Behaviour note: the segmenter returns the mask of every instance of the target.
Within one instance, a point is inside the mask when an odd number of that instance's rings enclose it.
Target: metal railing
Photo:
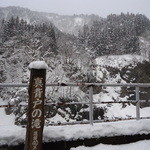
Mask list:
[[[89,106],[89,121],[81,121],[62,123],[63,124],[72,124],[85,123],[89,123],[92,125],[96,122],[116,121],[122,120],[119,118],[117,119],[94,120],[93,117],[93,105],[98,104],[105,104],[122,103],[132,103],[136,104],[136,118],[127,118],[123,119],[123,120],[138,119],[136,120],[143,119],[150,119],[150,117],[140,117],[140,103],[143,103],[150,102],[150,100],[140,100],[140,87],[150,87],[150,84],[148,83],[130,83],[124,84],[118,83],[112,84],[114,83],[50,83],[45,85],[47,86],[45,87],[52,87],[57,86],[62,87],[67,86],[72,87],[81,87],[83,86],[88,87],[89,91],[89,102],[76,102],[58,103],[45,103],[45,105],[63,105],[70,104],[68,105],[83,104],[88,104]],[[94,102],[93,99],[93,90],[94,86],[107,87],[135,87],[135,100],[125,101],[118,101],[98,102]],[[30,85],[28,84],[24,84],[6,83],[0,83],[0,88],[11,87],[27,87]],[[17,107],[14,105],[1,105],[0,107]],[[55,125],[54,123],[53,125]]]

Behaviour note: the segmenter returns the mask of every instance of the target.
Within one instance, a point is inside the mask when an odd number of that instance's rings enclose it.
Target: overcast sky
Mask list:
[[[81,14],[96,14],[102,17],[106,17],[108,15],[112,13],[116,14],[120,14],[121,12],[128,13],[126,12],[134,13],[138,13],[145,14],[150,20],[150,0],[0,0],[0,5],[1,7],[10,6],[19,6],[28,8],[32,10],[48,12],[56,13],[64,15]]]

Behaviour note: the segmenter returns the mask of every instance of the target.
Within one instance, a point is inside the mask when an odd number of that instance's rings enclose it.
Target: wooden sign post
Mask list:
[[[26,136],[25,146],[24,150],[42,150],[43,129],[44,127],[44,106],[45,88],[46,69],[38,69],[35,67],[29,69],[31,69],[30,81],[29,90],[29,94],[28,113],[28,120]]]

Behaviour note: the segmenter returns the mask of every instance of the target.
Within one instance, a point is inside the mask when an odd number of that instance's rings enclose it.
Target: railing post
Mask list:
[[[140,101],[139,90],[139,86],[136,86],[136,119],[139,120],[140,118]]]
[[[89,116],[90,124],[93,125],[93,87],[91,86],[89,86]]]
[[[29,92],[28,112],[27,116],[28,120],[27,125],[26,137],[25,146],[24,150],[42,150],[43,131],[44,125],[44,107],[45,89],[46,70],[47,66],[46,63],[42,61],[35,61],[37,62],[32,62],[29,66],[29,68],[31,71],[30,77]]]

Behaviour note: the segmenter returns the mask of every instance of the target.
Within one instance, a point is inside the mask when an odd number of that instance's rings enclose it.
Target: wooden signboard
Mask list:
[[[30,81],[29,90],[29,96],[28,113],[28,120],[27,129],[25,146],[24,150],[42,150],[42,140],[43,136],[44,118],[44,106],[45,88],[45,83],[46,73],[46,69],[31,69]]]

